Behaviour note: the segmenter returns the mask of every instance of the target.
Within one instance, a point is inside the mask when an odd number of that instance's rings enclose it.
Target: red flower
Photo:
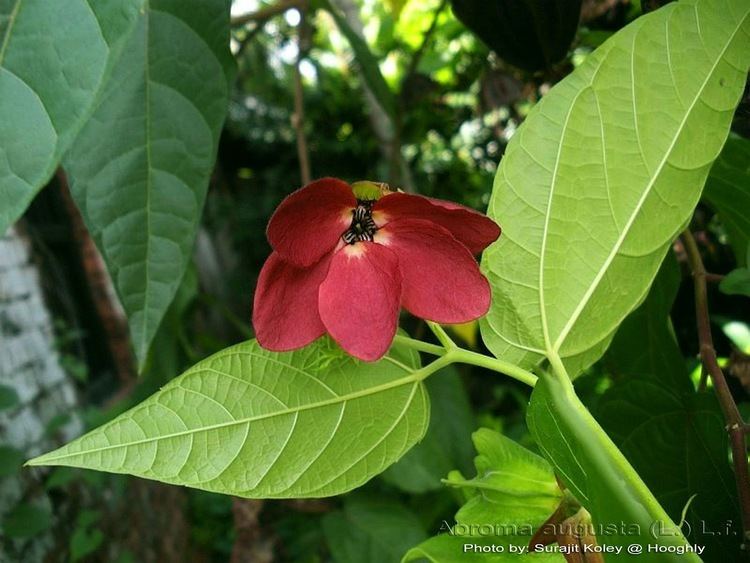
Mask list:
[[[269,222],[267,235],[273,251],[261,271],[254,301],[253,321],[258,342],[268,350],[283,351],[300,348],[328,332],[350,355],[369,361],[382,357],[390,347],[397,328],[399,310],[402,306],[416,316],[441,323],[463,323],[486,314],[490,304],[490,288],[474,257],[500,236],[500,228],[486,216],[457,204],[389,190],[371,182],[359,182],[351,186],[339,179],[325,178],[313,182],[288,196],[279,206]]]

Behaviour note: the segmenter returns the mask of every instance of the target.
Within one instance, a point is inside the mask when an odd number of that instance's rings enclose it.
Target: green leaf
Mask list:
[[[396,349],[378,363],[365,363],[340,355],[326,360],[328,342],[324,339],[313,345],[290,353],[274,353],[261,349],[254,340],[227,349],[199,363],[139,405],[64,447],[27,462],[31,465],[65,465],[133,475],[248,498],[324,497],[351,490],[387,468],[425,435],[429,417],[429,399],[422,383],[416,356],[399,354]]]
[[[382,74],[377,60],[364,39],[357,34],[348,23],[343,14],[328,0],[319,0],[320,5],[331,14],[339,30],[349,43],[355,58],[361,69],[363,78],[383,109],[392,117],[395,115],[395,98]]]
[[[19,398],[17,393],[15,389],[9,386],[0,384],[0,411],[6,410],[14,407],[19,404]]]
[[[398,21],[400,15],[408,1],[409,0],[386,0],[386,5],[394,21]]]
[[[452,469],[458,468],[464,472],[471,467],[473,452],[471,441],[471,432],[476,427],[467,395],[458,373],[453,367],[448,367],[430,377],[426,383],[433,412],[427,432],[423,440],[408,452],[405,456],[383,473],[382,477],[390,483],[409,493],[418,494],[443,488],[441,481]]]
[[[91,2],[84,0],[72,0],[65,2],[49,2],[42,0],[5,0],[0,3],[0,203],[0,234],[4,232],[24,211],[35,195],[52,175],[62,155],[92,111],[96,99],[133,25],[142,0],[114,0],[107,2]]]
[[[620,323],[644,297],[673,239],[689,220],[711,166],[722,147],[750,65],[750,4],[745,0],[688,0],[668,5],[633,22],[609,39],[536,105],[509,144],[497,174],[488,212],[505,230],[499,240],[484,253],[483,267],[493,286],[492,308],[481,324],[483,338],[494,355],[529,369],[546,358],[560,358],[573,377],[602,355]]]
[[[455,16],[492,49],[502,59],[518,67],[532,72],[546,69],[566,56],[578,28],[582,0],[528,0],[521,2],[517,0],[451,0]]]
[[[176,292],[189,261],[227,107],[232,64],[228,49],[229,14],[226,0],[151,0],[140,14],[136,26],[109,81],[93,117],[82,130],[65,161],[72,193],[104,258],[127,315],[135,351],[142,368],[155,333]]]
[[[409,551],[402,560],[403,562],[418,561],[428,561],[434,563],[475,563],[479,560],[483,563],[565,563],[565,558],[560,553],[535,553],[527,554],[525,550],[530,538],[526,537],[517,537],[477,536],[467,537],[449,534],[441,534],[430,539]]]
[[[2,530],[5,535],[11,538],[30,538],[40,534],[50,528],[52,522],[51,513],[49,507],[35,504],[25,503],[17,506],[4,518],[2,525]]]
[[[483,427],[473,434],[473,441],[479,455],[474,459],[478,476],[468,481],[453,474],[445,481],[448,485],[473,489],[473,495],[456,514],[456,522],[461,525],[472,526],[492,525],[497,526],[522,526],[537,527],[550,517],[562,500],[562,494],[551,467],[547,461],[503,435]]]
[[[742,295],[750,297],[750,268],[738,268],[729,273],[721,282],[719,287],[723,293],[731,295]]]
[[[474,459],[478,476],[468,481],[457,471],[451,472],[446,483],[467,493],[467,500],[455,516],[456,524],[449,527],[448,532],[431,538],[408,552],[403,561],[425,560],[440,562],[459,562],[475,560],[504,562],[517,560],[540,561],[564,561],[563,557],[556,553],[527,554],[526,549],[535,529],[546,521],[558,507],[563,496],[550,466],[545,460],[495,431],[483,428],[474,433],[473,440],[479,455]]]
[[[741,351],[746,354],[750,354],[750,326],[745,323],[716,316],[712,319],[717,323],[721,325],[722,331],[731,342],[735,346]]]
[[[746,250],[750,242],[750,140],[731,135],[711,170],[703,196],[705,200],[718,214],[720,219],[726,228],[739,265],[747,265]]]
[[[674,520],[679,520],[684,507],[690,502],[686,517],[692,543],[705,546],[708,560],[731,559],[739,552],[740,534],[716,534],[733,514],[739,522],[735,485],[727,457],[728,441],[722,414],[714,394],[696,392],[670,326],[669,313],[680,283],[680,273],[676,260],[668,256],[645,302],[625,320],[618,331],[606,356],[606,363],[619,380],[598,401],[595,415],[661,504]]]
[[[104,538],[103,532],[97,528],[92,528],[100,519],[101,516],[99,512],[90,510],[84,510],[78,516],[75,529],[70,539],[70,555],[72,563],[78,561],[97,550],[103,542]]]
[[[335,563],[397,563],[410,548],[426,539],[427,535],[418,517],[401,503],[392,499],[355,495],[345,499],[343,509],[327,514],[323,520],[323,529]]]
[[[17,473],[22,466],[25,456],[23,452],[10,446],[2,445],[0,448],[0,478],[9,476]]]
[[[622,554],[608,554],[607,561],[630,561],[632,556],[626,551],[627,546],[634,543],[644,546],[655,544],[685,549],[687,542],[678,529],[619,450],[578,399],[568,378],[543,374],[534,389],[527,414],[527,421],[532,434],[546,458],[552,462],[557,474],[578,500],[591,514],[596,530],[602,529],[611,532],[606,534],[606,545],[623,547]],[[701,561],[695,554],[653,553],[645,551],[638,559],[650,563]]]

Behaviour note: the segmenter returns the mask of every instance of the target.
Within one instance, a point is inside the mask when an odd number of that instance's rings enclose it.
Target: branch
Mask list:
[[[730,437],[735,477],[740,503],[743,528],[743,550],[750,537],[750,474],[748,468],[747,447],[745,439],[746,426],[732,396],[724,374],[718,363],[711,333],[707,294],[707,273],[696,242],[690,231],[686,229],[681,236],[693,275],[694,283],[697,325],[701,359],[705,370],[711,378],[726,422],[726,427]]]
[[[311,175],[309,153],[304,127],[304,102],[303,87],[300,69],[300,63],[303,57],[303,53],[307,50],[308,46],[303,44],[305,41],[306,11],[300,10],[300,21],[298,27],[298,54],[293,69],[294,93],[294,113],[292,116],[292,124],[296,132],[298,158],[302,185],[308,185],[311,181]]]
[[[242,26],[252,22],[261,25],[268,20],[289,10],[296,8],[300,9],[304,8],[307,2],[304,0],[280,0],[275,4],[256,11],[231,18],[230,23],[232,27]]]
[[[438,7],[436,8],[430,25],[423,36],[422,42],[411,59],[402,81],[402,87],[411,76],[415,73],[419,63],[425,52],[437,27],[438,20],[440,15],[447,5],[447,0],[442,0]]]
[[[362,88],[372,127],[380,145],[381,152],[389,164],[389,175],[388,182],[395,187],[401,188],[407,192],[415,192],[414,181],[410,170],[401,153],[400,126],[383,108],[374,93],[363,78],[362,83]],[[331,0],[332,6],[341,12],[348,25],[360,38],[364,39],[364,27],[360,17],[358,5],[352,0]],[[362,75],[362,66],[360,63],[359,68],[360,75]]]

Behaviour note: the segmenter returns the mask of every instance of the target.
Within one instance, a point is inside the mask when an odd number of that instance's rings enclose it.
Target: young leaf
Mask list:
[[[49,179],[78,131],[93,110],[94,103],[132,27],[144,0],[114,0],[106,2],[90,2],[86,0],[72,0],[65,2],[48,2],[44,0],[11,0],[0,3],[0,203],[0,234],[4,232],[24,211],[37,192]]]
[[[415,356],[397,357],[394,350],[378,363],[362,363],[327,349],[326,339],[300,350],[286,353],[269,353],[252,340],[225,350],[195,365],[141,404],[62,448],[30,461],[28,465],[65,465],[140,476],[151,479],[249,498],[321,497],[338,494],[359,486],[397,460],[423,436],[429,419],[429,399],[420,378],[412,375],[418,364]]]
[[[550,465],[542,458],[497,432],[482,427],[472,435],[478,455],[475,459],[477,477],[467,481],[457,471],[450,474],[447,483],[468,492],[468,499],[455,516],[456,523],[447,532],[431,538],[408,552],[402,561],[424,560],[443,562],[484,561],[497,562],[516,561],[528,544],[535,529],[545,522],[559,506],[562,495]],[[561,562],[565,559],[558,553],[536,553],[523,555],[522,561]]]
[[[373,563],[398,562],[408,549],[426,539],[427,535],[417,515],[396,500],[386,498],[370,497],[356,494],[344,500],[344,509],[327,514],[323,520],[323,529],[335,563]]]
[[[488,213],[504,227],[503,237],[484,253],[483,266],[493,286],[493,306],[481,325],[484,340],[495,355],[528,368],[545,358],[561,358],[572,377],[601,356],[620,322],[643,299],[672,240],[687,222],[699,198],[707,173],[726,139],[733,112],[743,90],[750,61],[750,4],[745,0],[688,0],[674,3],[634,21],[603,44],[536,106],[510,143],[497,174]]]
[[[105,260],[128,318],[131,334],[139,364],[143,367],[151,341],[177,289],[189,260],[226,111],[232,64],[228,48],[229,14],[226,0],[150,0],[138,19],[136,26],[108,83],[96,112],[81,132],[65,161],[74,197]]]
[[[483,428],[474,433],[473,439],[478,455],[475,459],[477,476],[470,480],[462,479],[454,473],[447,478],[446,484],[471,489],[473,495],[456,515],[456,523],[469,526],[539,526],[556,510],[563,496],[551,467],[547,461],[508,438],[496,432]]]
[[[750,244],[750,140],[731,135],[713,166],[707,181],[703,198],[718,214],[721,221],[726,228],[738,265],[748,265],[746,254],[746,250]]]
[[[476,427],[467,395],[458,373],[453,367],[447,367],[430,377],[426,383],[432,408],[436,415],[432,417],[425,438],[396,463],[383,473],[382,477],[387,481],[405,491],[416,494],[443,488],[441,480],[451,470],[457,468],[464,472],[471,467],[473,452],[471,444],[471,432]]]
[[[716,534],[720,528],[726,530],[727,520],[734,514],[739,522],[735,485],[727,457],[728,441],[721,412],[713,392],[696,393],[669,323],[669,313],[680,283],[680,273],[676,259],[667,257],[646,300],[621,325],[605,358],[606,364],[620,379],[601,397],[596,406],[596,417],[673,519],[678,521],[684,508],[689,502],[686,518],[691,542],[706,547],[707,560],[731,559],[740,549],[740,533]]]

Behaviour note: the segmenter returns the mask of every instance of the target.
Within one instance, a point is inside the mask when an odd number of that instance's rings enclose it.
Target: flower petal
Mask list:
[[[373,361],[382,357],[389,348],[397,329],[401,295],[401,277],[396,255],[386,247],[369,242],[359,242],[342,248],[333,256],[328,274],[319,291],[319,308],[321,317],[329,333],[346,352],[362,360]]]
[[[261,270],[254,298],[253,323],[259,344],[267,349],[275,351],[285,351],[303,347],[327,332],[318,313],[318,289],[327,274],[330,261],[328,257],[309,268],[298,268],[284,261],[275,251],[269,257]]]
[[[463,323],[482,316],[489,310],[491,293],[488,281],[480,272],[477,262],[467,248],[455,239],[448,230],[430,221],[415,219],[400,219],[389,223],[376,233],[375,242],[386,246],[396,253],[403,278],[402,305],[409,311],[418,317],[442,323]]]
[[[457,240],[463,244],[474,254],[478,254],[499,237],[501,232],[500,227],[492,220],[486,216],[472,209],[452,202],[399,192],[387,195],[378,200],[373,207],[373,217],[376,223],[380,226],[399,219],[421,219],[431,221],[447,229]]]
[[[267,237],[274,250],[279,253],[284,260],[298,266],[309,266],[315,263],[334,248],[345,230],[350,226],[352,218],[351,212],[356,206],[356,199],[350,186],[343,181],[333,178],[323,178],[309,184],[286,197],[277,208],[268,224]]]

